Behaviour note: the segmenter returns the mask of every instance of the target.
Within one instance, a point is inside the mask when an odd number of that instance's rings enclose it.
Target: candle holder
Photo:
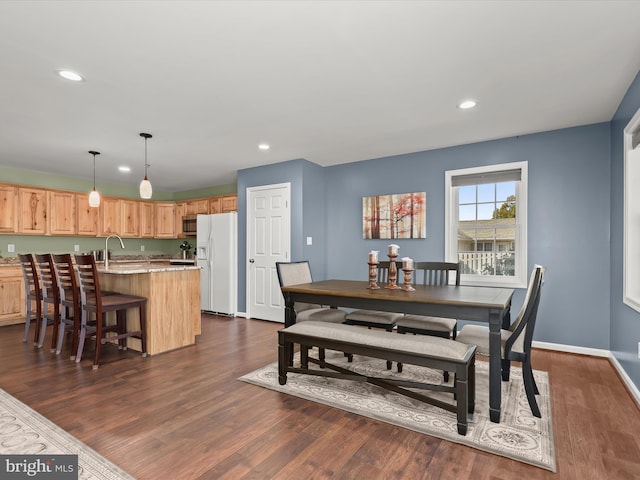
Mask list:
[[[389,254],[388,256],[390,260],[389,263],[389,280],[388,285],[384,288],[391,289],[399,289],[400,287],[396,284],[397,274],[397,267],[395,261],[397,254]]]
[[[404,276],[404,283],[402,287],[401,286],[402,290],[407,291],[416,291],[414,290],[416,289],[411,286],[411,276],[414,269],[412,268],[403,268]]]
[[[369,284],[367,288],[370,289],[380,289],[376,282],[377,276],[378,261],[374,263],[370,262],[368,263],[369,267]]]

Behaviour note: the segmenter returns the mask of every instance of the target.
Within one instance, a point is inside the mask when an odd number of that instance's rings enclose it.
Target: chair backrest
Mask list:
[[[276,262],[276,269],[280,287],[308,283],[312,282],[312,279],[309,261],[301,261],[297,262]],[[297,302],[294,305],[294,309],[297,313],[314,308],[318,308],[320,305]]]
[[[58,283],[52,256],[51,254],[36,254],[35,258],[40,274],[40,279],[42,291],[42,298],[45,303],[50,303],[54,305],[57,312],[60,302],[60,295]]]
[[[460,283],[460,266],[458,263],[448,262],[415,262],[414,267],[415,283],[425,285],[449,285],[452,278],[455,274],[454,284],[459,287]]]
[[[23,274],[24,280],[26,297],[36,301],[38,306],[41,302],[42,294],[39,277],[34,259],[32,254],[18,254]]]
[[[541,289],[546,268],[536,264],[531,274],[524,303],[516,319],[509,328],[512,333],[505,343],[505,357],[518,361],[521,360],[530,353],[533,335],[541,293]]]
[[[99,279],[94,257],[93,255],[74,255],[77,274],[80,291],[80,299],[82,305],[91,304],[95,304],[96,311],[102,312],[102,301],[100,293]]]
[[[53,254],[53,260],[57,277],[60,299],[62,304],[73,306],[74,310],[73,314],[77,316],[77,309],[80,304],[78,281],[72,258],[70,254]]]

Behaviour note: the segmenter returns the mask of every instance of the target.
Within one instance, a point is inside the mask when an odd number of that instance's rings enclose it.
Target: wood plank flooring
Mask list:
[[[195,346],[147,358],[106,347],[102,366],[95,373],[90,369],[92,346],[88,346],[81,366],[68,360],[69,344],[60,356],[21,343],[22,325],[0,327],[0,386],[130,473],[140,480],[177,479],[458,479],[510,480],[515,479],[640,479],[640,411],[607,359],[536,350],[533,359],[534,368],[549,371],[551,381],[552,409],[558,466],[556,474],[531,466],[238,381],[237,377],[277,359],[277,331],[282,325],[256,320],[232,319],[203,314],[203,330]],[[49,326],[45,347],[51,339]]]

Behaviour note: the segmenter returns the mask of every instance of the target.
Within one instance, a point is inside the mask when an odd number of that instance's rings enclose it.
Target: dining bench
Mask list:
[[[473,413],[475,406],[475,345],[467,345],[448,339],[436,337],[400,335],[384,331],[369,330],[358,326],[309,321],[294,324],[278,331],[278,380],[280,385],[286,385],[288,373],[296,373],[366,382],[455,413],[457,417],[457,429],[459,434],[466,435],[468,427],[468,414]],[[328,349],[358,355],[443,370],[456,373],[453,385],[424,383],[406,380],[401,373],[393,374],[383,377],[369,377],[330,363],[323,359],[316,359],[309,356],[309,350],[313,347]],[[408,388],[452,393],[454,402],[450,403],[409,389]],[[296,366],[290,362],[295,344],[300,345],[300,365]],[[309,363],[318,364],[321,368],[309,368]]]

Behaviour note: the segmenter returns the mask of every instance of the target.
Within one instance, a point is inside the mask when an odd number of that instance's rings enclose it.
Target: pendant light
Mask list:
[[[140,193],[140,197],[144,199],[150,199],[152,196],[152,186],[150,182],[147,177],[147,168],[149,165],[147,161],[147,139],[152,138],[152,135],[147,133],[140,133],[140,136],[145,139],[145,175],[143,180],[141,181],[139,189]]]
[[[100,152],[94,151],[88,151],[89,154],[93,155],[93,189],[89,195],[89,206],[95,208],[99,207],[100,203],[100,194],[96,191],[95,182],[95,157],[100,154]]]

